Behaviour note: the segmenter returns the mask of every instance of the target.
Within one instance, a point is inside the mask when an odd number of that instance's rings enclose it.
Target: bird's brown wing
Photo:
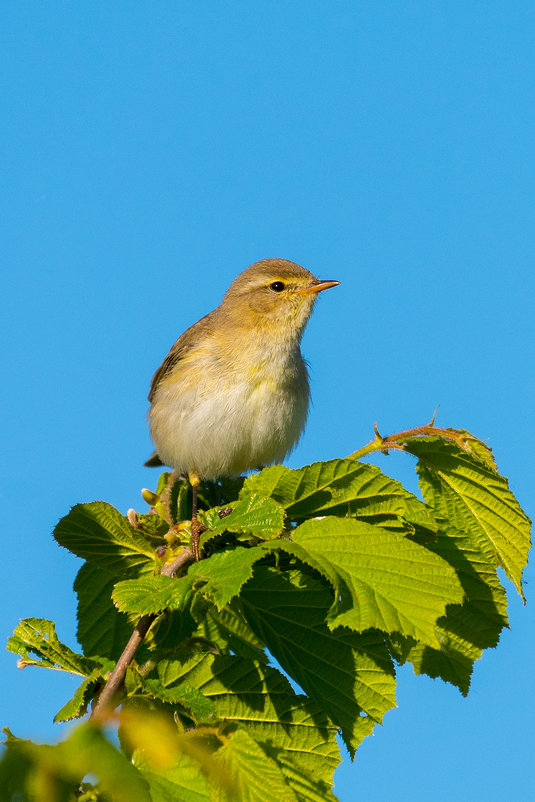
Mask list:
[[[215,310],[202,318],[196,323],[184,332],[173,345],[161,365],[154,374],[152,378],[148,399],[151,403],[161,381],[174,370],[176,366],[185,354],[198,340],[210,326],[209,319],[219,310]]]
[[[183,355],[184,349],[183,345],[181,344],[182,336],[174,344],[168,354],[163,361],[161,365],[154,374],[152,378],[148,398],[149,402],[152,402],[157,388],[161,380],[172,371]]]

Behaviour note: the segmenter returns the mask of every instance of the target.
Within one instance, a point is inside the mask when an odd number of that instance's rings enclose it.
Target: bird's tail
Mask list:
[[[165,465],[161,460],[156,451],[154,451],[150,458],[144,463],[144,466],[149,467],[159,467]]]

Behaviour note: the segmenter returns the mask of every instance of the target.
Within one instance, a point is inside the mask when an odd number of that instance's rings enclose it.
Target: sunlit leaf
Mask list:
[[[311,773],[318,782],[325,782],[330,789],[332,782],[332,774],[339,760],[339,753],[335,737],[337,731],[317,704],[293,692],[286,678],[277,670],[253,661],[231,656],[206,654],[197,656],[185,662],[171,659],[161,661],[157,668],[162,685],[169,688],[185,683],[196,688],[214,701],[216,717],[244,726],[261,746],[286,752],[300,771]]]
[[[235,596],[239,593],[241,588],[251,577],[253,564],[266,556],[266,552],[260,547],[246,548],[238,547],[233,549],[216,553],[210,557],[191,566],[188,572],[188,577],[192,578],[196,586],[220,610]]]
[[[283,773],[275,760],[270,757],[247,731],[239,729],[228,737],[224,745],[217,753],[217,760],[228,768],[236,783],[233,793],[229,794],[222,789],[215,792],[213,798],[215,802],[230,802],[237,798],[242,802],[271,802],[275,799],[279,802],[298,802],[298,798],[286,780]]]
[[[404,446],[419,458],[418,471],[422,492],[427,502],[457,530],[469,532],[487,559],[503,568],[522,595],[521,579],[530,546],[530,522],[509,489],[508,482],[486,463],[468,453],[453,443],[446,442],[440,438],[409,439]]]
[[[377,467],[347,458],[314,463],[295,470],[279,465],[272,466],[247,478],[240,495],[244,500],[250,495],[261,494],[271,497],[285,509],[290,519],[299,521],[310,517],[326,515],[355,516],[371,522],[383,525],[389,521],[403,519],[432,531],[436,531],[436,524],[430,510],[398,482],[385,475]]]
[[[276,547],[294,554],[301,560],[322,573],[333,584],[335,599],[327,619],[330,627],[346,626],[357,631],[363,631],[371,627],[387,632],[399,632],[433,646],[439,647],[435,626],[437,618],[444,613],[448,603],[460,603],[463,598],[462,588],[455,572],[443,559],[427,549],[399,534],[356,520],[327,517],[322,520],[310,520],[299,526],[292,534],[292,541],[272,541],[265,546]]]
[[[7,650],[17,654],[23,659],[20,667],[31,666],[59,669],[86,677],[90,676],[94,670],[101,668],[101,663],[75,653],[58,639],[53,622],[43,619],[29,618],[20,622],[14,631],[7,644]]]
[[[201,545],[216,536],[226,531],[240,534],[249,534],[260,539],[267,539],[277,536],[283,528],[284,518],[284,510],[276,501],[258,494],[248,494],[245,498],[231,503],[226,506],[213,508],[200,514],[200,519],[207,528],[201,539]]]
[[[123,516],[111,505],[101,501],[97,501],[90,503],[77,505],[55,526],[54,537],[58,543],[80,557],[111,572],[137,575],[142,567],[149,571],[153,568],[154,551],[147,539],[129,523],[127,518]]]
[[[193,579],[188,573],[186,576],[178,578],[163,576],[142,577],[138,579],[125,580],[117,583],[114,588],[112,595],[113,601],[120,611],[141,615],[155,613],[165,610],[178,610],[184,608],[191,599]]]

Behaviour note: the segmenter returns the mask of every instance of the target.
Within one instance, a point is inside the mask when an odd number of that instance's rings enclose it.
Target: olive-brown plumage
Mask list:
[[[303,267],[284,259],[266,259],[251,265],[234,280],[224,297],[220,306],[186,330],[176,342],[153,377],[149,395],[150,406],[149,417],[151,435],[161,462],[188,476],[207,479],[240,474],[248,470],[281,461],[297,442],[306,423],[309,401],[309,386],[306,366],[300,350],[300,341],[318,293],[339,283],[335,281],[320,281]],[[159,464],[154,456],[148,464]]]

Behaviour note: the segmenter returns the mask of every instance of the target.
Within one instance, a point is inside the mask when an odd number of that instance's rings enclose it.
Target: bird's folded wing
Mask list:
[[[214,310],[186,330],[173,345],[161,365],[153,375],[148,396],[149,403],[153,401],[157,389],[161,381],[173,371],[177,364],[196,344],[210,326],[210,319],[217,310]]]

